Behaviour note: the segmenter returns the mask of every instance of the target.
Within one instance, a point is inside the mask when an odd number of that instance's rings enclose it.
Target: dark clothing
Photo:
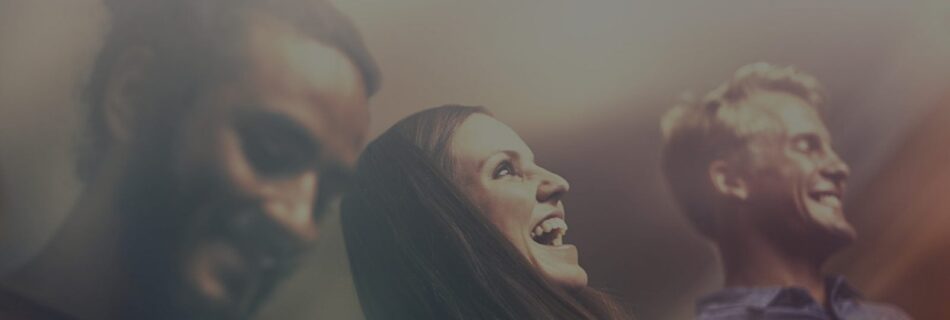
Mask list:
[[[740,287],[728,288],[702,298],[697,305],[697,320],[790,320],[797,319],[832,320],[901,320],[911,318],[896,307],[872,303],[862,300],[856,291],[846,283],[843,277],[828,277],[825,284],[826,295],[829,299],[830,309],[825,311],[821,303],[814,300],[806,289],[795,287],[774,287],[748,288]]]
[[[54,309],[41,305],[36,302],[22,296],[0,288],[0,320],[74,320],[77,319]]]

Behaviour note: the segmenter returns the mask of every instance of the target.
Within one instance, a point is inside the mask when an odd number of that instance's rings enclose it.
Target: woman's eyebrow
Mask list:
[[[479,161],[477,168],[480,170],[484,168],[485,164],[489,162],[489,161],[498,157],[498,155],[505,155],[509,158],[516,160],[520,160],[522,155],[518,152],[513,150],[509,150],[500,150],[493,153],[489,156]]]

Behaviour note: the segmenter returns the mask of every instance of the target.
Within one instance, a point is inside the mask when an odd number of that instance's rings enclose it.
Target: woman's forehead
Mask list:
[[[512,153],[524,158],[532,158],[533,154],[521,137],[508,126],[490,116],[481,114],[474,114],[466,119],[456,130],[452,138],[451,149],[453,157],[460,161],[482,159],[500,153]]]

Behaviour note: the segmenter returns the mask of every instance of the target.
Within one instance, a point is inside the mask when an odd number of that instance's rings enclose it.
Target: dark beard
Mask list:
[[[179,225],[185,220],[180,211],[172,210],[175,196],[172,169],[168,164],[171,157],[168,143],[157,143],[153,140],[139,145],[151,145],[155,148],[133,148],[127,174],[119,184],[115,206],[121,220],[120,241],[120,258],[124,264],[125,275],[128,280],[126,300],[122,303],[121,318],[158,319],[171,319],[178,314],[168,286],[179,277],[176,266],[178,262],[175,253],[176,241],[179,237]]]
[[[248,319],[275,287],[292,270],[289,263],[283,268],[261,273],[255,282],[257,286],[239,303],[234,305],[217,303],[202,295],[184,273],[186,262],[185,255],[193,244],[193,240],[202,236],[219,234],[217,229],[208,226],[221,225],[226,216],[220,215],[201,226],[197,226],[196,215],[201,206],[216,198],[224,198],[213,183],[213,177],[186,177],[191,184],[186,189],[197,192],[184,192],[172,164],[174,150],[168,140],[172,135],[155,135],[149,142],[140,144],[150,146],[133,150],[126,176],[120,183],[117,193],[116,208],[121,216],[120,258],[124,264],[127,292],[120,313],[122,319]],[[237,239],[250,242],[257,239]],[[223,237],[230,236],[220,233]]]

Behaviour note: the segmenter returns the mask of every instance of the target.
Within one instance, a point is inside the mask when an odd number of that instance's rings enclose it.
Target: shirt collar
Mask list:
[[[755,308],[763,308],[779,306],[800,307],[816,306],[820,307],[822,303],[815,301],[805,288],[795,287],[767,286],[769,287],[730,287],[704,297],[698,301],[697,306],[698,310],[706,310],[724,307],[732,307],[741,306]],[[855,289],[848,284],[842,276],[834,275],[825,278],[825,289],[833,307],[842,303],[859,298],[860,296]]]

